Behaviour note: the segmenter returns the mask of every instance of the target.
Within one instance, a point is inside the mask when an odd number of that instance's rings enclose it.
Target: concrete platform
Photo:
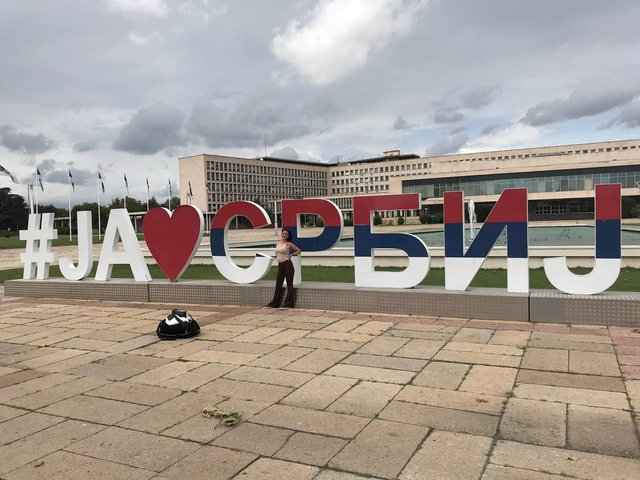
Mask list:
[[[640,327],[640,292],[608,292],[592,296],[567,295],[551,290],[534,290],[527,294],[511,294],[504,289],[484,288],[473,288],[465,292],[451,292],[439,287],[418,286],[412,289],[389,289],[357,288],[352,284],[321,282],[306,282],[297,289],[296,306],[300,308],[358,312],[365,311],[389,314],[417,315],[435,317],[473,318],[483,320],[497,320],[575,324],[592,324]],[[264,281],[248,285],[239,285],[224,281],[202,280],[188,280],[172,283],[165,280],[155,280],[145,284],[124,279],[115,279],[105,283],[88,280],[77,282],[58,279],[43,281],[14,280],[5,283],[5,294],[16,297],[56,298],[204,304],[222,304],[257,307],[267,305],[273,294],[273,282]]]

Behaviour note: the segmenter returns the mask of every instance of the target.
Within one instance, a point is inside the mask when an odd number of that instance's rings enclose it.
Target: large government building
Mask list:
[[[401,153],[396,150],[384,152],[380,157],[329,163],[298,161],[270,157],[244,158],[204,154],[179,158],[181,201],[198,206],[210,218],[223,204],[237,200],[255,201],[272,210],[279,200],[289,198],[327,198],[339,205],[347,219],[352,217],[352,197],[357,195],[410,193],[419,192],[422,198],[422,210],[381,212],[383,218],[414,217],[423,213],[438,221],[442,217],[444,191],[464,190],[466,199],[474,199],[480,222],[505,188],[525,187],[529,193],[529,216],[531,220],[581,219],[594,218],[593,186],[600,183],[621,183],[623,199],[623,216],[636,203],[640,203],[640,139],[585,144],[530,148],[428,157]],[[186,187],[191,184],[191,196]]]

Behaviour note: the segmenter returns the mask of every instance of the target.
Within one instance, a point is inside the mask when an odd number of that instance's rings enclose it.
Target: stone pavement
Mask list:
[[[188,308],[202,325],[202,335],[190,340],[160,342],[153,332],[171,305],[36,299],[0,298],[0,478],[6,480],[31,479],[278,479],[355,480],[363,478],[520,480],[601,479],[640,479],[640,332],[631,328],[516,323],[300,310],[280,310],[201,305]],[[242,422],[228,428],[201,414],[205,408],[213,405],[242,412]]]

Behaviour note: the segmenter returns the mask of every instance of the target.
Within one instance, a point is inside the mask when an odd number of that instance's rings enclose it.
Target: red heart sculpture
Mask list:
[[[145,216],[143,222],[144,239],[151,254],[159,266],[169,279],[172,282],[179,278],[189,264],[201,242],[204,226],[204,222],[202,214],[198,208],[190,205],[185,205],[179,207],[172,212],[164,208],[153,208]]]

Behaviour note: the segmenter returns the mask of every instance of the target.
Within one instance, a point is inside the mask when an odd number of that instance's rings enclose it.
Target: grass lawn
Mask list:
[[[24,249],[26,245],[25,241],[19,239],[19,236],[14,235],[9,237],[0,236],[0,249]],[[69,239],[69,234],[59,234],[57,239],[52,241],[52,246],[62,246],[77,245],[77,235],[74,234],[72,242]],[[93,244],[101,244],[104,237],[103,234],[100,239],[97,235],[93,235]],[[137,234],[138,240],[144,240],[143,234]]]
[[[307,266],[303,268],[303,281],[326,282],[354,283],[354,267],[328,267]],[[503,269],[481,269],[472,282],[471,287],[483,287],[506,288],[507,282],[507,272]],[[610,291],[640,291],[640,269],[624,268]],[[181,278],[185,279],[212,280],[225,280],[213,265],[190,265]],[[530,289],[553,289],[542,269],[530,269]],[[444,269],[438,268],[432,268],[421,285],[444,286]],[[11,269],[7,270],[0,270],[0,283],[9,280],[22,278],[23,269]],[[130,267],[115,265],[113,269],[112,278],[132,278]],[[149,269],[153,279],[167,279],[157,265],[149,265]],[[274,281],[278,269],[272,266],[265,279]],[[52,266],[50,270],[50,277],[62,277],[57,266]],[[584,268],[571,269],[574,273],[581,274],[589,273],[590,269]],[[94,277],[96,264],[89,277]],[[394,271],[399,269],[389,268],[384,270]]]

